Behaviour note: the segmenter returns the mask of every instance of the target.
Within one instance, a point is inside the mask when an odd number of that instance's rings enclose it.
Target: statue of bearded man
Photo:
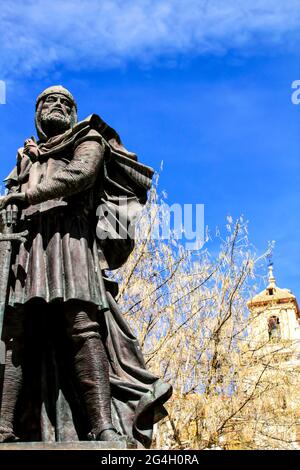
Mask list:
[[[77,123],[77,106],[72,94],[61,86],[53,86],[42,92],[37,99],[35,120],[38,138],[27,139],[17,155],[17,164],[6,180],[8,194],[0,199],[0,208],[5,208],[6,218],[15,218],[18,206],[16,229],[30,232],[26,242],[13,247],[12,258],[2,339],[6,344],[5,361],[1,390],[0,442],[19,440],[24,441],[86,440],[117,441],[127,436],[147,448],[151,443],[153,424],[165,415],[163,404],[171,394],[171,387],[147,371],[137,341],[122,317],[114,299],[118,286],[105,277],[105,269],[116,269],[125,262],[133,248],[133,237],[126,232],[146,200],[154,170],[137,162],[136,156],[125,149],[117,133],[98,116],[93,115]],[[109,213],[125,231],[127,236],[116,234]],[[124,200],[128,209],[124,216]]]

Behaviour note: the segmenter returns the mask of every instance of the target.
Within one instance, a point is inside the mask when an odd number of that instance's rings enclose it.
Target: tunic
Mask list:
[[[35,297],[50,302],[57,300],[67,301],[73,299],[91,302],[101,307],[105,307],[105,299],[96,243],[94,203],[94,194],[93,187],[101,171],[103,163],[104,148],[100,134],[95,141],[96,131],[91,130],[74,148],[47,157],[47,154],[34,163],[24,154],[17,167],[19,184],[19,190],[26,193],[30,206],[22,210],[19,230],[29,230],[29,239],[14,250],[10,281],[9,304],[13,306],[27,302]]]

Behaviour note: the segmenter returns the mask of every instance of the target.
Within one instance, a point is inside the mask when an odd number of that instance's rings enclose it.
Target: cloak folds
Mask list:
[[[40,161],[64,154],[72,154],[75,148],[87,139],[98,141],[105,145],[104,166],[93,188],[93,199],[96,214],[95,223],[98,257],[101,269],[116,269],[126,261],[134,246],[133,225],[147,198],[147,191],[150,187],[153,174],[152,169],[137,162],[136,155],[129,152],[124,148],[117,133],[96,115],[92,115],[72,128],[64,134],[38,144]],[[146,447],[150,447],[153,424],[167,414],[162,404],[171,396],[171,387],[146,370],[142,354],[136,339],[132,334],[121,313],[113,297],[115,289],[112,283],[104,280],[102,270],[98,269],[102,287],[102,309],[99,313],[99,321],[110,366],[110,378],[112,397],[112,415],[114,424],[119,431],[127,434]],[[50,326],[46,320],[45,341],[40,342],[42,363],[28,352],[28,361],[34,361],[29,374],[24,369],[24,386],[16,416],[18,433],[23,440],[63,441],[68,440],[85,439],[88,429],[76,384],[68,365],[57,352],[51,341],[50,331],[59,329],[57,325],[58,317],[53,315]],[[16,192],[25,183],[33,162],[19,149],[17,166],[6,180],[9,189]],[[59,348],[66,349],[65,338],[58,340]],[[50,303],[47,308],[55,309],[54,305]]]

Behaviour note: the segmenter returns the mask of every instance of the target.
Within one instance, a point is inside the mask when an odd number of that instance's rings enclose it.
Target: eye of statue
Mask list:
[[[67,100],[63,100],[65,99],[61,100],[61,103],[68,107],[71,107],[71,105],[69,101]]]

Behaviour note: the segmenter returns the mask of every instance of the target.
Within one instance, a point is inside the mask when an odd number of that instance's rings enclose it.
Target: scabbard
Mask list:
[[[3,340],[3,328],[4,316],[7,302],[8,290],[8,285],[11,261],[12,243],[10,240],[5,240],[0,242],[0,364],[5,364],[5,344]],[[13,233],[13,225],[6,225],[3,232],[3,235],[9,235]]]

